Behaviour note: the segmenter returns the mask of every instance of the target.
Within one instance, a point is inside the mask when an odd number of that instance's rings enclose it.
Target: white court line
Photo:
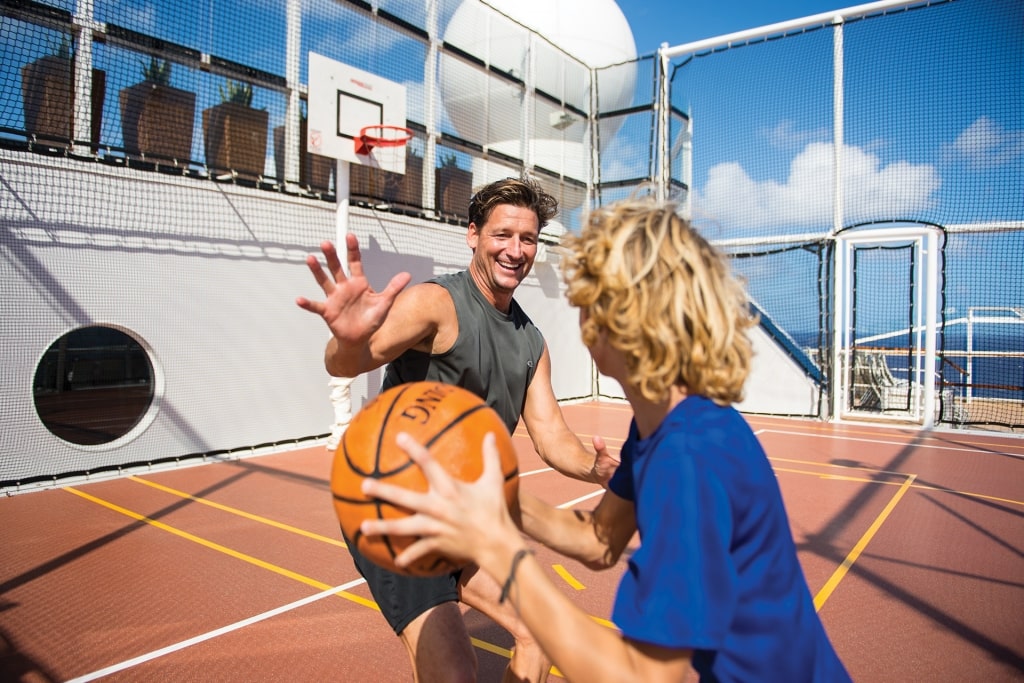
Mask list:
[[[567,508],[596,496],[603,494],[605,490],[603,487],[598,490],[585,495],[557,506],[557,508]],[[552,468],[549,467],[521,473],[519,478],[532,475],[556,471]]]
[[[583,502],[587,500],[603,494],[605,491],[604,487],[580,497],[557,506],[558,509],[562,509],[571,507],[578,503]]]
[[[917,449],[930,449],[985,454],[993,454],[1020,458],[1024,458],[1024,454],[1006,452],[997,450],[991,447],[985,447],[971,448],[935,445],[928,443],[918,443],[877,439],[851,437],[833,434],[820,434],[788,431],[776,429],[766,429],[765,433],[828,439],[901,446],[912,446]]]
[[[550,467],[546,467],[548,468],[543,468],[526,472],[520,473],[520,478],[533,475],[554,471],[554,469]]]
[[[337,587],[331,588],[263,613],[215,630],[117,664],[96,671],[70,680],[66,683],[81,683],[92,681],[200,643],[308,604],[346,590],[365,582],[365,579],[360,578]]]
[[[578,498],[556,506],[558,508],[568,508],[578,503],[582,502],[599,495],[603,494],[605,490],[604,487]],[[520,478],[532,475],[556,471],[552,468],[549,467],[526,472],[520,474]]]

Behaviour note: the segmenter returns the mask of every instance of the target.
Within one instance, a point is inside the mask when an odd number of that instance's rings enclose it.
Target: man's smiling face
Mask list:
[[[536,257],[539,235],[539,223],[537,215],[529,208],[503,204],[495,207],[484,225],[479,227],[471,223],[467,236],[467,243],[474,252],[470,267],[470,271],[481,292],[500,310],[507,312],[513,292],[529,273]]]

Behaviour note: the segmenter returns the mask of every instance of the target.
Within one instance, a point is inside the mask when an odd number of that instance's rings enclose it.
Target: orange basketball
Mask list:
[[[431,554],[403,569],[394,567],[393,559],[417,538],[406,536],[364,536],[358,528],[364,519],[396,519],[408,515],[409,511],[363,494],[360,487],[364,478],[371,477],[413,490],[427,491],[428,484],[422,472],[396,443],[397,433],[406,432],[427,448],[432,456],[455,478],[469,482],[476,481],[483,471],[482,442],[488,431],[495,434],[505,480],[504,493],[510,507],[518,505],[518,463],[510,434],[498,414],[473,393],[457,386],[434,382],[414,382],[394,387],[380,394],[353,417],[335,453],[331,476],[331,487],[335,509],[345,537],[367,558],[388,570],[414,576],[434,576],[452,571],[459,568],[446,558]]]

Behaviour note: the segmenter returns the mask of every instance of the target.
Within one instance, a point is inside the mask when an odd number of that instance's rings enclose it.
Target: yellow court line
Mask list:
[[[580,582],[561,564],[555,564],[551,566],[557,574],[572,587],[577,590],[582,590],[586,587]],[[610,621],[594,615],[588,615],[595,622],[617,631],[618,627]]]
[[[471,642],[477,647],[488,652],[510,658],[512,657],[512,651],[500,647],[471,637]],[[618,631],[618,628],[611,622],[593,615],[588,615],[595,622],[610,629]],[[564,674],[559,670],[557,666],[552,665],[549,670],[549,674],[556,676],[560,678],[564,678]],[[553,565],[557,567],[560,565]]]
[[[130,518],[147,524],[176,536],[310,586],[325,590],[334,587],[322,582],[208,540],[87,493],[72,487],[64,487],[63,490]],[[221,509],[239,514],[244,517],[289,530],[294,528],[208,501],[196,498],[188,494],[146,480],[129,477],[141,483]],[[512,652],[499,646],[471,637],[472,644],[482,650],[511,659]],[[340,591],[335,595],[380,612],[380,608],[374,601],[346,591]],[[614,624],[593,616],[594,620],[614,628]],[[551,673],[561,676],[557,668],[552,667]],[[314,534],[310,536],[333,542],[334,541]]]
[[[554,564],[553,567],[554,571],[569,585],[576,590],[580,590],[584,589],[584,585],[577,580],[562,564]]]
[[[773,467],[773,471],[816,476],[822,479],[876,484],[888,486],[902,486],[905,482],[897,481],[883,481],[876,479],[785,468]],[[914,484],[910,487],[916,490],[934,491],[1019,506],[1024,506],[1024,500],[1009,499],[991,495],[925,484]],[[878,470],[867,468],[851,468],[847,469],[860,470],[877,474],[902,477],[917,476],[894,471]],[[833,465],[828,466],[843,468],[845,466]],[[790,462],[808,462],[806,461],[790,460]]]
[[[906,492],[911,488],[916,476],[912,474],[906,480],[847,556],[842,563],[835,571],[820,591],[815,595],[814,600],[815,610],[819,611],[856,561]]]
[[[769,456],[768,460],[772,462],[784,462],[830,468],[850,470],[856,470],[870,472],[880,474],[888,474],[898,476],[902,478],[908,475],[904,472],[877,469],[873,467],[858,465],[857,466],[844,464],[826,463],[810,460],[797,459]]]
[[[887,483],[885,482],[880,482],[875,479],[846,475],[832,474],[830,473],[779,467],[773,467],[773,471],[813,476],[821,479],[850,481],[854,481],[866,483]],[[907,475],[900,475],[905,477]]]
[[[916,450],[937,450],[972,453],[981,455],[994,454],[1015,457],[1022,457],[1021,453],[1010,452],[1003,450],[995,450],[997,448],[1009,448],[1010,444],[980,444],[976,447],[964,447],[939,445],[929,442],[899,441],[875,438],[862,438],[826,433],[806,433],[775,429],[765,429],[760,434],[775,434],[815,438],[823,438],[838,441],[847,441],[907,447],[911,446]],[[979,454],[979,448],[989,448],[994,449]]]
[[[505,657],[510,659],[512,655],[512,651],[485,641],[480,640],[474,637],[470,637],[471,643],[480,649],[490,653]]]
[[[186,499],[263,524],[343,548],[347,548],[347,544],[340,540],[327,537],[247,512],[203,498],[151,481],[135,476],[129,476],[128,479],[146,485],[182,498]]]
[[[65,487],[64,490],[133,519],[140,521],[182,538],[264,569],[322,590],[333,588],[330,585],[227,547],[197,536],[117,505],[113,503],[96,497],[72,487]],[[379,611],[379,607],[372,601],[347,592],[339,592],[338,596]]]
[[[990,495],[958,490],[930,485],[923,484],[913,485],[914,489],[949,493],[957,495],[981,499],[1020,506],[1024,506],[1024,500],[1020,500],[1008,499]]]

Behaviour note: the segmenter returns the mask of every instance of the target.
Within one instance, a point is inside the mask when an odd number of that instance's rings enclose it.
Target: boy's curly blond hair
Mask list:
[[[590,212],[579,236],[568,234],[562,240],[570,255],[562,261],[569,303],[581,309],[581,336],[589,348],[604,330],[611,345],[624,353],[629,376],[627,381],[653,402],[665,400],[672,385],[684,385],[689,393],[703,395],[722,405],[742,401],[744,384],[750,368],[752,349],[746,331],[755,323],[743,285],[731,275],[727,260],[677,214],[677,205],[648,198],[630,198]]]

